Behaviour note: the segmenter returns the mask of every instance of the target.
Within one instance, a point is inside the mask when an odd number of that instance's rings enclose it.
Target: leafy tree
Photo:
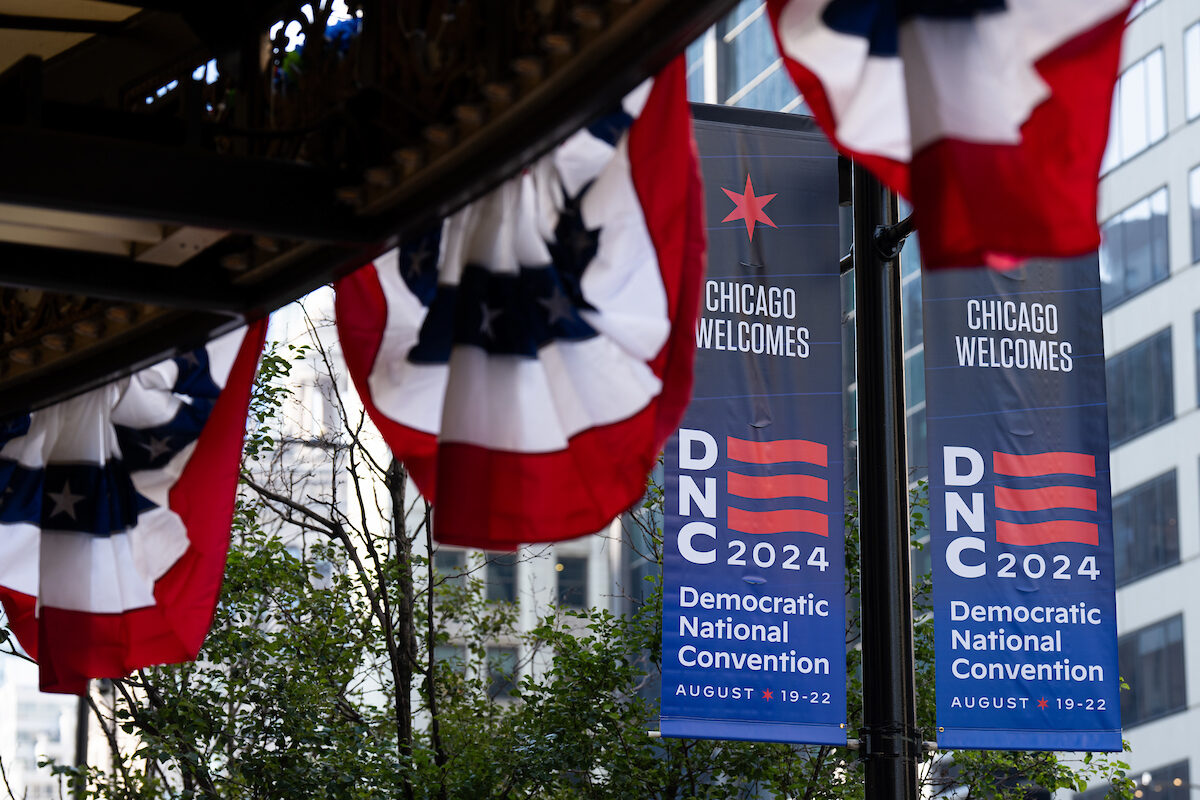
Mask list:
[[[125,680],[103,681],[89,699],[109,745],[112,763],[81,770],[60,764],[53,768],[74,781],[79,796],[128,800],[155,798],[403,798],[407,800],[621,798],[862,798],[862,763],[846,748],[654,738],[661,653],[661,584],[653,574],[633,595],[630,614],[551,608],[534,628],[521,630],[514,605],[484,599],[477,558],[459,575],[442,575],[431,564],[429,508],[408,490],[406,476],[371,439],[364,415],[347,407],[323,322],[302,309],[309,341],[271,346],[256,386],[242,491],[238,500],[226,577],[211,633],[197,663],[142,670]],[[1131,797],[1125,764],[1108,756],[991,752],[954,753],[956,780],[970,797],[1024,797],[1029,782],[1049,789],[1078,788],[1094,778],[1113,782],[1118,796]],[[858,575],[857,512],[851,496],[846,517],[847,657],[850,730],[861,725],[861,667],[857,625]],[[661,491],[652,485],[644,505],[625,519],[625,539],[651,562],[661,564]],[[933,644],[928,575],[915,582],[915,645],[919,687],[933,686]],[[546,661],[497,698],[496,672],[514,665],[488,664],[488,645],[500,639],[518,642],[526,662]],[[933,740],[933,693],[922,691],[918,713],[925,740]],[[913,497],[913,538],[924,530],[925,503],[921,491]],[[921,770],[935,791],[940,754],[930,753]],[[292,414],[311,414],[317,405],[321,419],[301,425],[280,424]],[[306,399],[293,396],[296,383],[322,390]],[[460,656],[439,659],[452,644]]]

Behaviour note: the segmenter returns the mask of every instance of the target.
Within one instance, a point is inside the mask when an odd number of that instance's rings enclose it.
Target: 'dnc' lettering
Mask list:
[[[972,448],[946,445],[943,449],[943,478],[946,486],[967,487],[976,485],[982,479],[984,471],[984,461],[980,453]],[[971,532],[982,533],[985,529],[984,501],[982,492],[971,492],[969,506],[961,492],[947,490],[945,494],[945,528],[948,533],[958,531],[961,520]],[[963,561],[963,551],[972,550],[983,554],[986,550],[985,540],[977,536],[957,536],[946,548],[945,555],[948,566],[953,573],[963,578],[976,578],[984,576],[986,569],[985,563],[968,564]],[[960,471],[960,465],[965,460],[966,473]]]
[[[717,478],[712,476],[702,476],[703,488],[694,476],[681,473],[685,471],[701,472],[712,469],[718,459],[718,446],[715,437],[706,431],[695,429],[679,429],[679,467],[681,471],[678,487],[678,510],[681,517],[690,517],[697,511],[704,517],[714,519],[717,515]],[[716,561],[716,549],[702,550],[693,545],[694,537],[704,537],[712,540],[715,546],[716,528],[712,523],[693,521],[682,526],[677,536],[677,548],[687,561],[696,564],[710,564]]]

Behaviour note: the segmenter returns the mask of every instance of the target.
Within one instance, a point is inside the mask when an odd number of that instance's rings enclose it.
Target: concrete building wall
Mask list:
[[[1134,393],[1143,398],[1160,388],[1170,394],[1174,411],[1169,419],[1113,446],[1111,479],[1114,498],[1174,469],[1177,506],[1173,520],[1178,537],[1178,562],[1126,583],[1118,589],[1118,624],[1127,655],[1138,632],[1180,614],[1183,625],[1183,675],[1187,698],[1171,711],[1125,726],[1133,751],[1129,758],[1136,778],[1148,772],[1141,796],[1165,799],[1190,796],[1183,775],[1200,784],[1200,592],[1200,433],[1197,313],[1200,309],[1200,252],[1192,244],[1200,225],[1200,171],[1194,179],[1190,171],[1200,167],[1200,27],[1200,5],[1194,0],[1138,0],[1126,34],[1121,59],[1122,71],[1133,77],[1125,101],[1142,109],[1126,109],[1127,120],[1116,119],[1115,134],[1124,121],[1135,153],[1123,158],[1118,149],[1109,153],[1100,186],[1098,218],[1101,224],[1165,186],[1167,193],[1166,250],[1170,265],[1163,277],[1107,309],[1104,318],[1105,350],[1110,359],[1169,326],[1172,371],[1170,387],[1137,386]],[[804,113],[802,98],[757,104],[751,80],[764,84],[774,70],[772,56],[749,57],[738,51],[757,48],[755,22],[763,4],[744,0],[726,18],[688,48],[689,90],[694,101]],[[914,479],[924,473],[924,397],[919,326],[906,325],[905,352],[908,371],[910,462]],[[910,243],[903,266],[906,317],[919,319],[919,257]],[[1174,658],[1163,658],[1155,676],[1136,674],[1144,689],[1179,668]],[[1137,73],[1138,64],[1149,57],[1162,74]],[[764,68],[749,79],[747,65]],[[853,375],[847,375],[848,392],[854,393]],[[1123,663],[1122,670],[1134,674],[1137,666]],[[1144,525],[1134,536],[1152,535]],[[1148,635],[1141,644],[1148,648],[1155,639]]]
[[[1110,357],[1170,326],[1172,376],[1169,390],[1175,405],[1172,419],[1112,449],[1112,483],[1114,497],[1174,469],[1176,475],[1178,563],[1124,585],[1118,591],[1118,629],[1122,637],[1182,614],[1185,699],[1177,709],[1141,723],[1126,721],[1125,734],[1131,744],[1130,764],[1136,778],[1149,771],[1147,785],[1140,790],[1146,798],[1192,797],[1187,786],[1175,786],[1173,780],[1161,788],[1153,773],[1168,765],[1186,761],[1191,782],[1200,780],[1200,588],[1200,416],[1197,412],[1197,355],[1195,315],[1200,308],[1200,272],[1194,268],[1192,202],[1189,196],[1189,171],[1200,164],[1200,116],[1188,119],[1186,95],[1200,87],[1200,60],[1185,60],[1185,31],[1200,21],[1200,5],[1191,0],[1160,0],[1144,8],[1129,24],[1123,47],[1121,68],[1126,69],[1160,48],[1163,54],[1164,136],[1103,175],[1098,213],[1102,222],[1165,185],[1168,198],[1167,234],[1169,277],[1106,311],[1104,325],[1106,357]],[[1127,681],[1159,681],[1158,676],[1125,674]],[[1122,663],[1122,672],[1131,673],[1130,665]]]

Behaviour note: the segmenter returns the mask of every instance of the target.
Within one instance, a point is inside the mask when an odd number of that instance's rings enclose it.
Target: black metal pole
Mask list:
[[[84,693],[77,698],[75,738],[75,752],[74,763],[76,767],[83,768],[87,766],[89,709],[88,697],[91,689],[91,682],[88,681]],[[86,796],[88,783],[84,780],[80,780],[74,788],[73,797],[82,798]]]
[[[908,484],[905,445],[905,418],[899,265],[894,252],[888,252],[887,239],[897,221],[897,199],[860,165],[853,165],[853,197],[858,403],[861,564],[861,605],[864,727],[860,733],[860,753],[865,760],[866,796],[869,800],[916,800],[917,794],[917,766],[921,745],[916,726],[908,515]]]

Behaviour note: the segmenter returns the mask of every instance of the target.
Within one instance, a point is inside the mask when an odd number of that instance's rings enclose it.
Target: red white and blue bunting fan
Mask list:
[[[194,660],[210,626],[224,570],[250,394],[267,327],[265,319],[212,341],[208,345],[60,403],[9,421],[0,431],[0,597],[12,629],[25,651],[39,662],[41,689],[54,692],[83,693],[88,678],[120,677],[147,665]]]
[[[337,321],[347,364],[371,416],[424,495],[433,501],[435,535],[442,543],[510,549],[520,543],[563,539],[597,531],[643,496],[646,476],[688,402],[704,248],[701,189],[687,103],[684,64],[678,61],[625,98],[622,107],[584,129],[500,187],[337,285]]]
[[[1096,216],[1099,169],[1109,130],[1110,111],[1124,21],[1133,0],[768,0],[767,8],[785,64],[817,121],[838,148],[871,169],[885,184],[912,199],[925,267],[981,266],[1011,266],[1026,257],[1078,256],[1100,245]]]

